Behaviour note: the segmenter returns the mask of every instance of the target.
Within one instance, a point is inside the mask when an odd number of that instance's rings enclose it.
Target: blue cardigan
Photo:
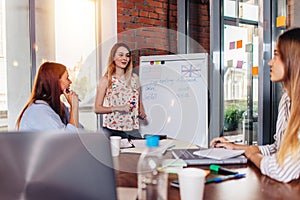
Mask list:
[[[73,132],[78,130],[78,128],[73,125],[68,123],[67,125],[64,124],[60,118],[60,117],[47,103],[47,102],[41,100],[37,100],[36,103],[32,103],[24,112],[20,122],[19,131],[41,131],[62,130],[71,131]],[[67,112],[67,113],[69,117],[69,112]]]

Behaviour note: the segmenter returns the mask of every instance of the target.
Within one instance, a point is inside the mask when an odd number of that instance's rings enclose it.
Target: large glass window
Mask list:
[[[4,129],[14,130],[16,120],[22,108],[25,104],[29,97],[34,76],[41,64],[46,61],[52,61],[61,63],[67,66],[72,82],[71,88],[76,91],[81,99],[80,106],[80,121],[85,128],[89,130],[97,130],[97,119],[93,109],[97,78],[97,26],[96,21],[97,15],[96,10],[100,3],[96,0],[57,0],[39,1],[35,0],[25,1],[7,1],[7,21],[4,20],[4,0],[1,0],[0,21],[1,28],[0,37],[0,69],[1,73],[0,96],[0,127],[4,126]],[[5,59],[5,41],[10,44],[7,48],[7,59]],[[2,118],[3,109],[8,116],[5,122]],[[5,62],[7,65],[7,74],[5,71]],[[3,34],[7,31],[7,37]],[[8,100],[4,99],[7,95]],[[5,90],[9,87],[8,91]]]
[[[6,130],[7,128],[7,78],[6,73],[7,75],[6,60],[6,51],[5,30],[5,0],[0,0],[0,131],[2,130]]]
[[[37,43],[36,55],[37,67],[46,60],[55,61],[63,64],[67,66],[72,83],[71,88],[77,92],[81,100],[80,105],[80,121],[87,129],[96,130],[96,116],[93,111],[94,93],[96,86],[96,24],[95,1],[87,0],[54,0],[39,4],[36,0],[36,45]],[[45,31],[49,31],[46,36]],[[48,10],[47,13],[43,11]],[[44,12],[39,12],[40,10]]]
[[[257,27],[258,15],[258,6],[256,1],[236,1],[226,0],[224,3],[224,14],[223,48],[224,50],[223,62],[224,106],[224,135],[238,135],[243,142],[250,143],[257,140],[257,124],[258,102],[258,31]]]

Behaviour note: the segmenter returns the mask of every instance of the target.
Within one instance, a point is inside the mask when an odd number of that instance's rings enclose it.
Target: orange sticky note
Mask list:
[[[286,25],[286,16],[280,16],[276,18],[276,27],[281,27]]]
[[[258,66],[253,66],[252,69],[252,75],[258,75]]]
[[[240,40],[236,42],[237,44],[237,48],[242,48],[242,40]]]

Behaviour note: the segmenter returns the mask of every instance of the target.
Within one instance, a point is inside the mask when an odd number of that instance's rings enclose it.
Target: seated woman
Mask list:
[[[37,74],[34,83],[31,95],[27,103],[21,112],[17,120],[16,126],[19,131],[33,131],[64,130],[76,131],[79,126],[79,120],[78,109],[79,105],[78,100],[78,95],[74,91],[70,90],[70,85],[72,82],[69,78],[67,68],[62,64],[51,62],[45,62],[40,66]],[[62,94],[65,96],[70,106],[70,112],[61,100],[60,98]]]
[[[278,181],[287,182],[299,178],[300,172],[300,106],[299,108],[300,100],[300,66],[299,62],[300,54],[300,28],[296,28],[289,30],[279,36],[276,47],[274,51],[274,57],[270,60],[268,64],[271,68],[270,74],[272,82],[283,82],[285,92],[283,95],[279,104],[279,110],[276,128],[276,132],[274,136],[275,141],[272,145],[256,146],[240,145],[238,144],[230,143],[223,137],[215,138],[210,142],[211,147],[223,147],[229,149],[241,149],[245,150],[245,156],[251,161],[260,169],[262,173]]]

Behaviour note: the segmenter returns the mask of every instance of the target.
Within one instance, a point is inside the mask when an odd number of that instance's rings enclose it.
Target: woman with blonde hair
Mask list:
[[[140,95],[140,86],[138,76],[132,72],[133,66],[129,47],[123,43],[116,43],[112,48],[108,60],[107,69],[105,73],[101,78],[98,85],[94,109],[95,113],[100,114],[104,114],[103,125],[104,129],[106,129],[110,136],[115,135],[124,138],[140,138],[142,137],[138,130],[139,128],[139,119],[145,119],[146,117]]]
[[[31,95],[27,103],[21,112],[17,120],[16,126],[19,131],[37,131],[58,130],[56,129],[75,131],[79,125],[78,108],[79,107],[78,100],[78,95],[73,91],[69,89],[72,82],[69,78],[67,68],[61,64],[53,62],[45,62],[40,66],[37,74],[34,83]],[[65,96],[70,106],[70,112],[60,98],[62,94]]]
[[[271,81],[276,82],[282,82],[285,90],[279,104],[279,110],[276,127],[276,132],[274,136],[275,141],[272,145],[256,146],[249,146],[230,143],[223,137],[216,138],[211,141],[211,147],[222,147],[230,149],[241,149],[245,150],[245,156],[256,165],[260,169],[262,173],[278,181],[287,182],[299,178],[300,172],[300,106],[300,66],[299,62],[300,54],[300,28],[295,28],[286,31],[278,37],[277,44],[275,49],[273,58],[269,61]]]

